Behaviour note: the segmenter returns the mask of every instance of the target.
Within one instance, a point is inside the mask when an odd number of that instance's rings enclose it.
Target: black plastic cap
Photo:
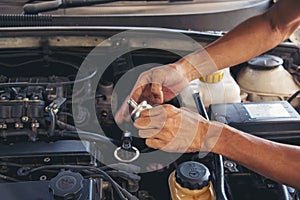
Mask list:
[[[269,55],[265,54],[254,58],[248,61],[249,66],[252,68],[259,69],[264,69],[262,70],[268,69],[272,69],[279,66],[283,64],[283,59],[279,57],[271,55]]]
[[[210,173],[207,167],[201,163],[192,161],[188,161],[183,163],[178,166],[175,173],[176,181],[181,187],[190,189],[192,190],[201,189],[204,187],[208,186],[208,185],[210,181]]]
[[[52,193],[55,199],[59,200],[72,199],[78,199],[81,195],[83,188],[83,180],[84,180],[81,174],[69,171],[62,171],[64,172],[60,172],[57,176],[50,180],[49,187],[50,191],[52,191]]]

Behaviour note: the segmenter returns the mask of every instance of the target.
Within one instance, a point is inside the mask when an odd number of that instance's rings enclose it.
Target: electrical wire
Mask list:
[[[290,103],[300,94],[300,90],[297,91],[291,96],[286,100]]]
[[[0,179],[7,180],[13,182],[18,182],[21,181],[12,177],[7,176],[2,174],[0,174]]]
[[[75,69],[77,70],[81,67],[77,65],[72,63],[56,59],[52,58],[50,58],[46,61],[55,62],[53,63],[58,63],[70,66]]]
[[[52,136],[54,135],[56,120],[56,115],[55,115],[53,110],[51,108],[48,112],[50,120],[50,124],[48,130],[48,136]]]
[[[72,113],[66,112],[60,112],[58,113],[59,117],[61,115],[70,116],[68,117],[73,117]]]
[[[19,67],[23,65],[26,65],[38,62],[42,62],[45,60],[43,59],[35,59],[37,60],[32,60],[20,63],[15,64],[11,64],[0,62],[0,66],[1,65],[5,67],[11,67],[9,68]]]
[[[42,53],[37,51],[36,53],[32,52],[29,53],[25,51],[19,52],[21,51],[16,52],[15,50],[13,51],[9,51],[1,52],[0,57],[0,58],[4,57],[5,58],[16,58],[25,57],[23,56],[27,57],[42,56]],[[32,49],[31,51],[33,51]]]
[[[46,85],[44,86],[52,85],[56,85],[54,84],[61,85],[67,85],[76,83],[83,82],[90,79],[95,76],[97,72],[95,70],[93,73],[88,76],[76,81],[69,81],[53,83],[48,82],[48,83],[43,82],[39,83],[22,82],[14,82],[4,83],[0,83],[0,87],[4,87],[19,86],[37,86]]]
[[[58,63],[70,66],[75,69],[78,70],[80,66],[74,64],[69,62],[66,62],[64,61],[51,58],[50,58],[46,60],[44,59],[40,59],[32,60],[20,63],[15,64],[11,64],[0,62],[0,66],[1,65],[5,67],[13,68],[18,67],[25,65],[26,65],[38,62],[47,62]]]
[[[61,136],[72,137],[79,137],[83,139],[92,140],[100,140],[101,142],[114,143],[120,142],[116,140],[99,134],[95,133],[89,132],[78,130],[75,131],[61,131],[60,134]],[[78,136],[79,135],[81,136]]]
[[[22,167],[22,165],[20,164],[8,162],[1,162],[0,160],[0,164],[1,166],[5,166],[18,167]]]

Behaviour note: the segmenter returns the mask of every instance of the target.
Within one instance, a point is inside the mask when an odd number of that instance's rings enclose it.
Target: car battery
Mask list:
[[[293,108],[289,102],[285,101],[270,101],[266,102],[253,102],[237,103],[217,104],[213,104],[209,106],[208,113],[210,120],[218,121],[228,125],[245,132],[262,137],[268,139],[281,139],[300,138],[300,116],[298,112]]]

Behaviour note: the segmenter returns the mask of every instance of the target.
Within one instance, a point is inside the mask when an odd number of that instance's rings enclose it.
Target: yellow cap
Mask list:
[[[224,72],[222,71],[218,71],[216,72],[215,72],[206,76],[198,78],[203,82],[210,83],[215,83],[219,82],[223,79],[224,75]]]

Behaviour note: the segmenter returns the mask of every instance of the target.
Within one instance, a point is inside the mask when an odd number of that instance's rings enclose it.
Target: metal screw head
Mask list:
[[[42,181],[47,180],[47,176],[46,175],[42,175],[41,177],[40,175],[40,181]]]
[[[15,123],[15,128],[23,128],[23,124],[21,123],[17,123],[19,122]]]
[[[226,167],[234,167],[234,164],[233,163],[229,161],[225,161],[224,164]]]
[[[42,160],[46,163],[47,163],[51,161],[51,158],[50,157],[46,157]]]
[[[22,116],[21,120],[24,122],[27,122],[29,120],[28,116]]]
[[[37,122],[33,122],[31,125],[32,128],[39,128],[39,123]]]

